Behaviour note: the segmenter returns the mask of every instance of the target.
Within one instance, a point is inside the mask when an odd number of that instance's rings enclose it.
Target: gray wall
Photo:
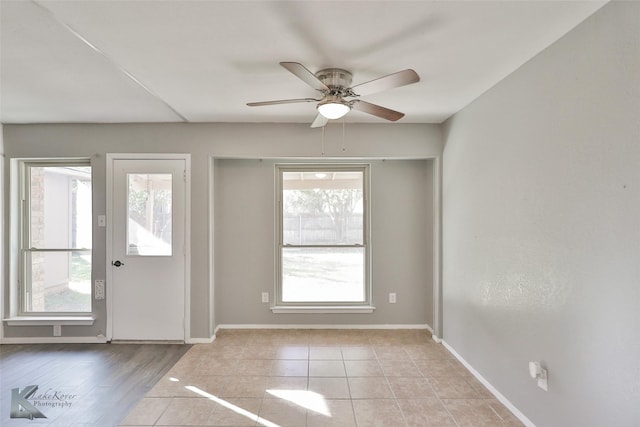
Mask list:
[[[4,172],[4,139],[3,124],[0,122],[0,190],[4,196],[4,183],[5,179]],[[4,197],[0,197],[0,241],[5,242],[4,225],[5,220],[4,209]],[[4,252],[6,251],[4,242],[0,247],[0,280],[4,280],[5,274],[5,261]],[[5,307],[4,287],[0,291],[0,308]],[[3,328],[0,326],[0,340],[3,336]],[[1,309],[0,314],[3,314]]]
[[[215,163],[215,199],[216,295],[216,323],[225,325],[234,324],[402,324],[407,325],[432,324],[432,253],[433,241],[432,237],[433,185],[431,160],[370,160],[371,190],[371,228],[373,304],[377,309],[371,314],[272,314],[269,304],[260,303],[260,294],[267,291],[273,299],[275,267],[275,164],[283,161],[218,159]],[[388,292],[397,292],[397,304],[388,304]]]
[[[640,144],[640,2],[612,2],[448,121],[445,128],[444,171],[444,340],[538,426],[640,426]],[[542,361],[549,369],[549,392],[543,392],[528,375],[527,362]]]
[[[3,127],[5,156],[5,178],[9,172],[9,163],[11,158],[84,156],[92,158],[94,194],[93,202],[94,216],[106,213],[106,153],[191,153],[192,176],[191,237],[191,338],[209,338],[215,329],[213,307],[215,265],[211,266],[212,252],[218,254],[226,248],[212,248],[210,244],[212,205],[214,200],[209,197],[212,187],[210,176],[211,158],[320,158],[322,153],[321,130],[309,128],[308,124],[116,124],[8,125]],[[347,124],[344,151],[341,125],[329,125],[326,130],[324,149],[325,157],[347,158],[427,159],[440,155],[442,147],[440,126],[413,124]],[[64,336],[94,336],[106,330],[106,306],[103,301],[93,301],[97,318],[93,327],[67,326],[62,328]],[[93,279],[105,278],[106,237],[104,228],[99,228],[94,220],[93,259]],[[33,327],[18,326],[10,327],[3,324],[4,337],[52,337],[51,326]],[[9,235],[8,217],[9,180],[5,179],[3,193],[5,204],[5,235]],[[8,316],[9,274],[5,268],[4,281],[4,313]],[[5,261],[8,262],[9,241],[4,240]],[[223,291],[216,302],[218,307],[225,306]]]

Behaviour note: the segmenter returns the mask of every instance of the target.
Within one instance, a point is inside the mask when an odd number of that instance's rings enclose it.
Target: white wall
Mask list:
[[[261,292],[269,292],[273,299],[275,268],[275,164],[283,161],[220,159],[215,162],[215,192],[216,302],[216,323],[224,325],[251,324],[314,324],[353,325],[357,324],[390,325],[433,325],[432,242],[433,185],[431,160],[369,160],[371,181],[371,233],[373,304],[377,309],[371,314],[335,314],[331,315],[289,314],[273,314],[268,305],[260,302]],[[391,291],[397,293],[397,304],[388,304],[388,295]]]
[[[299,158],[310,159],[322,157],[321,131],[302,124],[64,124],[60,125],[4,125],[5,179],[11,158],[46,157],[91,157],[93,167],[93,217],[106,213],[106,153],[191,153],[192,178],[191,235],[191,336],[195,338],[209,338],[214,330],[212,307],[215,267],[210,270],[211,246],[209,241],[212,213],[210,207],[213,201],[210,197],[213,186],[210,181],[211,158]],[[329,125],[325,131],[324,157],[346,158],[427,159],[440,155],[442,148],[442,140],[439,126],[414,124],[347,124],[343,151],[342,125]],[[104,228],[99,228],[94,220],[93,233],[93,280],[105,278],[106,237]],[[106,330],[106,307],[103,301],[94,301],[97,319],[93,327],[63,327],[63,336],[94,336]],[[4,337],[51,337],[51,327],[3,326]],[[8,273],[4,273],[4,313],[8,313]],[[4,187],[5,214],[8,219],[8,192]],[[226,302],[219,296],[216,305],[221,306]],[[8,242],[4,241],[4,251],[8,250]],[[225,249],[216,248],[215,254]]]
[[[444,340],[538,426],[599,426],[628,427],[640,424],[640,2],[612,2],[446,122],[445,133],[443,198],[444,268]],[[527,362],[535,359],[549,368],[549,392],[540,391],[528,374]]]

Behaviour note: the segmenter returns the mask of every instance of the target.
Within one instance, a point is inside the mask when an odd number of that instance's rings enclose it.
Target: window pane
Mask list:
[[[363,171],[328,171],[316,170],[310,171],[283,172],[283,243],[294,245],[344,245],[363,244]]]
[[[365,302],[364,273],[364,248],[282,248],[282,302]]]
[[[127,243],[127,255],[156,256],[172,256],[172,174],[135,174],[128,174],[128,220]]]
[[[75,248],[92,248],[92,238],[91,166],[50,166],[40,167],[30,166],[29,171],[30,241],[30,248],[54,248],[58,249]]]
[[[91,312],[91,252],[70,252],[26,252],[26,259],[27,271],[30,276],[30,286],[26,293],[26,300],[27,311],[36,312]]]

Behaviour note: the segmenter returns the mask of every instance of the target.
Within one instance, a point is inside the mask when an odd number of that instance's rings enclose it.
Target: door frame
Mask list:
[[[107,318],[106,335],[107,341],[111,341],[113,334],[113,312],[112,287],[113,267],[111,267],[113,238],[113,177],[114,161],[119,160],[185,160],[185,202],[184,211],[185,215],[184,234],[184,325],[184,339],[187,344],[190,340],[190,289],[191,245],[190,233],[191,213],[191,171],[190,154],[180,153],[106,153],[106,255],[105,259],[106,281],[105,286]]]

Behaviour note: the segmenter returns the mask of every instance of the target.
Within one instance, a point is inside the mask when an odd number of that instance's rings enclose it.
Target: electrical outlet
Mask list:
[[[389,293],[389,303],[396,303],[396,293]]]
[[[61,330],[61,325],[53,325],[53,335],[54,337],[58,337],[62,335]]]
[[[541,376],[537,378],[537,386],[543,390],[548,392],[548,374],[547,370],[543,368],[542,371]]]
[[[547,369],[543,367],[541,363],[533,361],[529,363],[529,373],[532,378],[537,380],[537,386],[545,391],[548,391],[548,373]]]
[[[105,298],[105,281],[103,280],[95,280],[95,289],[94,293],[96,301],[97,300],[104,300]]]
[[[269,293],[267,292],[262,292],[262,303],[268,303],[269,301]]]

